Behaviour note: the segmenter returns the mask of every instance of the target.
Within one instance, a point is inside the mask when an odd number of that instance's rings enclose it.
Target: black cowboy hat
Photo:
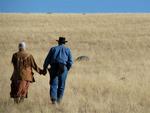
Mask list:
[[[59,37],[59,40],[55,40],[61,43],[64,43],[69,42],[65,40],[65,37]]]

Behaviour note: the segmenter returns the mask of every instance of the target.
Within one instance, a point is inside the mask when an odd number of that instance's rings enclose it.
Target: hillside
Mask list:
[[[27,113],[149,113],[150,111],[150,74],[150,14],[0,14],[0,81],[0,113],[22,113],[20,112]],[[13,100],[9,98],[10,84],[10,79],[13,69],[11,62],[12,54],[17,51],[17,46],[20,41],[25,41],[27,44],[27,49],[34,57],[38,65],[42,67],[45,58],[49,50],[49,48],[57,44],[56,40],[57,40],[59,36],[64,36],[68,41],[67,46],[71,48],[74,60],[79,56],[85,55],[89,57],[89,61],[83,62],[76,62],[75,60],[73,67],[69,73],[68,76],[64,99],[62,104],[58,107],[54,107],[50,104],[49,97],[49,75],[44,76],[40,76],[35,72],[36,83],[31,84],[29,91],[29,97],[23,104],[17,105],[13,105]]]

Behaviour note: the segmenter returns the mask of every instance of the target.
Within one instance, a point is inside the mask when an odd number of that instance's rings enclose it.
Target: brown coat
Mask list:
[[[11,77],[12,82],[14,80],[24,80],[32,82],[34,82],[34,79],[33,74],[34,74],[32,70],[32,68],[39,73],[40,73],[41,70],[37,65],[32,55],[29,54],[25,51],[21,51],[14,53],[12,57],[12,62],[14,69],[13,73]]]

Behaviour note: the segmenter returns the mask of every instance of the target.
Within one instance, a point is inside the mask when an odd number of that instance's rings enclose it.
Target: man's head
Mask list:
[[[26,45],[25,42],[20,42],[18,46],[19,50],[22,51],[20,50],[25,50],[26,49]]]
[[[57,41],[59,45],[64,44],[67,42],[69,42],[65,40],[65,37],[59,37],[59,40],[55,40]]]

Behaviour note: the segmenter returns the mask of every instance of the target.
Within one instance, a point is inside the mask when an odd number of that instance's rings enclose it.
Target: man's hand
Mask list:
[[[46,75],[47,74],[47,70],[45,69],[43,69],[43,75]]]
[[[47,70],[45,69],[41,70],[40,69],[40,74],[43,74],[45,76],[47,74]]]

